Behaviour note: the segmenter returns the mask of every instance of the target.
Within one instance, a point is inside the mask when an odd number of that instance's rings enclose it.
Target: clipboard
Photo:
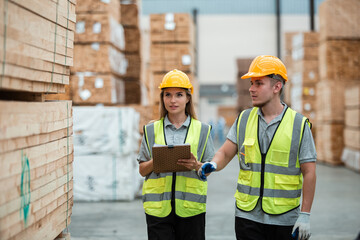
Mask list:
[[[170,145],[159,145],[155,144],[152,148],[153,162],[154,172],[157,173],[172,172],[191,171],[184,166],[177,164],[178,159],[188,159],[191,157],[190,150],[190,144]]]

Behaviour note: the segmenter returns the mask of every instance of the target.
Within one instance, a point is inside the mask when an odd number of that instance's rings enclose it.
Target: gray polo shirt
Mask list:
[[[190,122],[190,116],[188,116],[184,123],[178,128],[175,127],[169,120],[167,116],[166,115],[164,119],[165,131],[165,135],[166,141],[168,145],[179,144],[183,144],[185,140],[186,135]],[[213,142],[213,141],[210,135],[209,136],[204,152],[204,156],[203,154],[202,162],[206,162],[211,161],[215,153]],[[139,153],[137,159],[139,162],[144,161],[148,161],[152,158],[150,158],[150,154],[146,143],[145,137],[143,137],[142,140]]]
[[[259,201],[257,205],[251,212],[245,212],[237,209],[235,212],[236,217],[239,217],[262,223],[267,224],[289,226],[294,225],[298,217],[299,210],[301,209],[297,208],[287,213],[280,215],[270,215],[263,212],[259,203]],[[259,142],[260,148],[262,153],[266,153],[269,146],[271,140],[284,114],[287,107],[286,103],[282,103],[284,106],[282,113],[276,117],[268,124],[267,124],[263,115],[260,109],[260,107],[258,111],[259,119]],[[305,123],[305,128],[304,130],[299,152],[299,160],[300,164],[307,162],[315,162],[317,157],[313,137],[309,126]],[[236,120],[228,132],[227,138],[234,143],[237,144],[237,122]]]

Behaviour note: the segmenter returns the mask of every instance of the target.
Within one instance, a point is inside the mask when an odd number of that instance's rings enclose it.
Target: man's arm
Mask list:
[[[301,171],[303,175],[303,196],[302,201],[301,212],[306,212],[310,213],[314,197],[315,192],[316,178],[316,163],[314,162],[307,162],[300,165]]]
[[[214,161],[217,165],[217,171],[219,171],[226,167],[227,164],[233,159],[237,152],[237,145],[228,139],[225,142],[215,154],[212,160],[213,163]]]

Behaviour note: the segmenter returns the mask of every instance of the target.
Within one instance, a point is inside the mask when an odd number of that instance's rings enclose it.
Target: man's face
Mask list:
[[[266,76],[262,77],[255,77],[251,78],[251,86],[249,89],[250,94],[252,101],[253,106],[258,107],[263,107],[270,103],[273,98],[274,98],[276,91],[277,85],[279,84],[272,84],[271,78],[270,78]]]

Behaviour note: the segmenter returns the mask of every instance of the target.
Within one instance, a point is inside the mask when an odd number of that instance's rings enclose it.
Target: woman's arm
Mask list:
[[[140,175],[144,177],[151,173],[153,170],[153,159],[150,159],[152,160],[140,162],[139,165],[139,171]]]

